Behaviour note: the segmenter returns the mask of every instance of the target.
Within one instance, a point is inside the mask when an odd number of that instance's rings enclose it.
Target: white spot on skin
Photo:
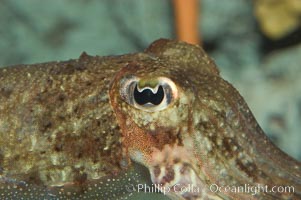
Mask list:
[[[129,153],[130,153],[130,157],[135,161],[144,165],[148,164],[146,163],[146,159],[144,153],[137,150],[133,151],[130,150]]]
[[[243,158],[243,153],[239,152],[238,157],[239,159]]]
[[[208,106],[212,109],[213,109],[220,112],[222,110],[219,106],[219,105],[216,101],[210,100],[209,101]]]
[[[227,176],[227,170],[225,168],[221,168],[223,169],[220,169],[220,175],[224,177]]]
[[[212,150],[212,146],[209,139],[206,137],[204,139],[205,147],[207,148],[208,152]]]
[[[178,117],[178,113],[174,112],[172,112],[170,116],[170,121],[173,123],[177,123],[179,121]]]
[[[223,146],[222,141],[219,137],[217,140],[217,145],[219,146]]]
[[[155,131],[156,126],[155,128],[154,124],[151,124],[150,126],[150,130],[153,131]]]
[[[234,127],[239,127],[240,125],[240,124],[239,120],[234,120],[233,123]]]
[[[29,152],[30,151],[34,151],[35,147],[37,143],[37,140],[36,135],[32,134],[30,135],[31,145]]]
[[[224,125],[224,122],[220,121],[219,120],[218,125],[221,129]]]
[[[60,164],[59,160],[58,155],[54,154],[51,154],[51,160],[53,165],[59,165]]]
[[[180,104],[188,104],[192,102],[189,102],[189,98],[182,93],[181,96],[181,98],[179,98]],[[190,97],[190,99],[191,99],[191,98]]]

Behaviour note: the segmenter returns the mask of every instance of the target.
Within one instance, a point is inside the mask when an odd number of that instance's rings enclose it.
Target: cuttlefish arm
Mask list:
[[[133,165],[127,169],[115,175],[105,176],[100,179],[87,182],[83,184],[75,183],[66,183],[61,186],[48,186],[48,187],[30,183],[22,182],[24,181],[8,180],[0,184],[0,199],[12,199],[35,200],[65,200],[97,199],[115,200],[136,199],[153,199],[168,200],[165,196],[157,191],[152,192],[146,188],[152,188],[152,183],[150,182],[148,170],[144,167],[138,164],[133,163]]]
[[[172,188],[167,195],[174,199],[301,199],[301,164],[277,148],[265,135],[259,126],[245,102],[233,86],[221,78],[215,65],[200,47],[180,42],[165,40],[157,40],[145,52],[148,57],[144,63],[132,62],[126,65],[115,77],[110,90],[110,100],[120,126],[123,137],[124,154],[128,155],[131,159],[146,166],[150,172],[153,183],[158,185],[162,188]],[[291,187],[289,191],[269,191],[274,187]],[[254,187],[265,187],[269,190],[254,191]],[[250,190],[237,190],[247,186]],[[213,188],[218,186],[220,190]]]

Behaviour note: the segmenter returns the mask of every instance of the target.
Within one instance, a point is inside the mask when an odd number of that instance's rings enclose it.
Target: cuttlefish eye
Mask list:
[[[135,77],[128,77],[121,80],[120,94],[124,101],[133,106],[139,109],[147,111],[152,112],[165,109],[176,99],[178,93],[175,83],[168,78],[163,77],[159,77],[154,79],[142,79]]]
[[[151,105],[158,105],[162,102],[164,98],[164,94],[165,94],[162,86],[160,85],[157,90],[158,91],[153,91],[153,89],[151,88],[144,88],[141,90],[139,90],[138,85],[137,83],[134,90],[134,92],[133,97],[136,103],[142,106],[145,105],[147,105],[149,103]],[[170,99],[170,95],[168,93],[168,95]]]

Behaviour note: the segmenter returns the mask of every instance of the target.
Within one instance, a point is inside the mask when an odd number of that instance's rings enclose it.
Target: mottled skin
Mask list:
[[[0,170],[1,176],[0,195],[9,199],[18,197],[42,199],[77,199],[119,199],[128,197],[128,193],[117,197],[112,196],[113,187],[106,178],[121,177],[117,185],[120,189],[120,193],[127,192],[122,186],[126,184],[136,184],[146,180],[139,178],[145,174],[141,168],[134,165],[132,161],[142,164],[149,170],[152,182],[167,187],[176,187],[166,195],[175,199],[300,199],[301,185],[301,173],[300,164],[274,146],[263,133],[242,98],[232,86],[220,77],[218,70],[213,62],[200,47],[180,42],[165,40],[158,40],[142,53],[110,57],[93,57],[83,54],[78,60],[74,60],[0,69]],[[159,80],[167,81],[167,85],[174,84],[175,88],[171,87],[172,100],[151,110],[146,106],[135,107],[131,102],[125,100],[125,96],[132,97],[132,93],[120,93],[126,80],[134,77],[140,81],[138,86],[155,88]],[[211,192],[208,187],[213,183],[220,185],[241,185],[245,184],[256,185],[260,183],[268,185],[293,185],[296,193],[262,193],[255,195],[247,193],[237,193]],[[178,192],[182,186],[195,185],[200,191]],[[134,181],[127,179],[133,175]]]
[[[145,175],[141,170],[133,170],[133,166],[127,167],[127,159],[122,159],[121,133],[109,102],[108,90],[115,73],[131,61],[144,59],[145,55],[139,54],[111,57],[93,57],[83,53],[79,59],[62,62],[54,62],[32,65],[24,65],[0,68],[0,198],[17,199],[21,197],[29,199],[54,199],[81,198],[98,199],[117,199],[116,195],[123,199],[132,193],[126,192],[125,184],[145,182],[138,177]],[[106,186],[107,176],[120,181],[113,184],[121,191],[110,192],[112,187]],[[127,178],[122,178],[124,173],[128,174]],[[131,181],[127,180],[132,175]],[[94,182],[98,182],[97,187]]]
[[[123,135],[123,146],[126,154],[136,161],[149,168],[153,182],[168,187],[176,186],[176,189],[168,194],[171,198],[182,199],[301,199],[301,164],[284,153],[269,141],[256,121],[244,100],[231,84],[221,78],[215,65],[200,47],[166,40],[159,40],[151,45],[145,52],[149,56],[143,63],[132,62],[123,68],[115,77],[110,93],[110,99]],[[177,94],[172,102],[164,109],[154,112],[137,108],[126,102],[120,93],[128,77],[134,77],[142,82],[154,82],[155,78],[164,77],[169,78],[176,86]],[[219,192],[214,193],[209,190],[210,184],[216,184],[220,186],[242,186],[246,184],[253,186],[260,184],[270,186],[294,186],[295,191],[290,193],[266,193],[262,192],[255,195],[248,193]],[[194,185],[201,190],[179,193],[177,187]]]
[[[30,183],[42,183],[48,185],[59,185],[63,182],[77,181],[82,182],[88,179],[101,177],[106,174],[110,174],[120,170],[119,163],[121,161],[120,132],[110,105],[108,97],[108,89],[115,72],[124,66],[116,62],[126,62],[128,58],[118,57],[118,59],[111,58],[91,57],[84,54],[77,60],[72,60],[65,62],[55,62],[26,66],[19,66],[0,69],[0,137],[0,152],[1,174],[11,178],[17,178]]]

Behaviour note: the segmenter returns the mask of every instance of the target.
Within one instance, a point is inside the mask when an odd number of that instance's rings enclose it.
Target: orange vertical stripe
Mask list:
[[[199,0],[173,0],[176,26],[176,31],[178,39],[192,44],[200,44],[200,37],[198,29],[199,8],[198,1]]]

